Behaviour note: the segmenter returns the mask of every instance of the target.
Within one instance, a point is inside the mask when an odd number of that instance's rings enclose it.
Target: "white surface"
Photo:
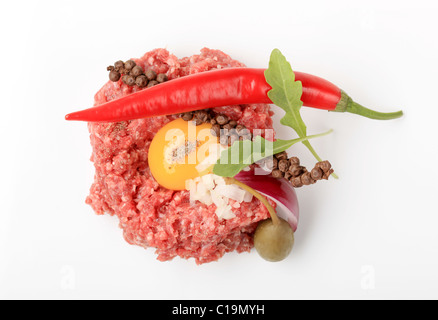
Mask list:
[[[2,48],[0,55],[2,63],[0,190],[0,298],[49,298],[210,299],[265,299],[350,298],[355,299],[416,298],[438,298],[437,168],[438,156],[436,122],[438,118],[437,92],[438,46],[436,39],[438,5],[436,1],[163,1],[126,2],[108,1],[4,1],[0,3]],[[116,218],[95,215],[84,202],[95,172],[89,158],[91,152],[85,123],[66,123],[63,118],[66,113],[92,105],[93,95],[107,79],[106,66],[119,59],[139,56],[151,49],[164,46],[180,57],[196,53],[204,46],[221,49],[252,67],[266,67],[271,49],[278,47],[290,60],[294,69],[319,75],[339,85],[358,102],[381,111],[405,110],[405,117],[397,121],[377,122],[356,116],[302,109],[309,133],[318,133],[333,127],[334,134],[312,141],[317,151],[332,162],[340,178],[298,190],[301,208],[301,217],[293,254],[284,262],[272,264],[261,260],[254,250],[251,254],[228,254],[218,262],[198,266],[192,261],[157,262],[153,251],[128,245],[123,239]],[[315,163],[308,152],[301,145],[293,150],[308,167]]]

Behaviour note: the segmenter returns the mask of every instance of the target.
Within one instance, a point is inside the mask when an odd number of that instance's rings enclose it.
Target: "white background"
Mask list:
[[[53,299],[400,299],[438,298],[438,226],[437,193],[438,45],[436,36],[438,7],[436,1],[152,1],[77,1],[2,1],[0,7],[1,58],[0,187],[0,298]],[[271,49],[280,48],[295,69],[319,75],[337,84],[363,105],[383,111],[404,110],[405,116],[400,120],[378,122],[353,115],[301,109],[310,134],[334,128],[334,134],[313,141],[316,150],[333,164],[340,178],[299,189],[301,217],[294,250],[288,259],[279,263],[267,263],[255,253],[228,254],[218,262],[198,266],[191,260],[176,259],[165,263],[157,261],[153,249],[146,250],[125,243],[116,217],[98,216],[83,202],[93,180],[94,168],[89,160],[91,149],[85,123],[67,123],[63,118],[66,113],[91,106],[94,94],[107,79],[106,66],[119,59],[137,57],[154,48],[165,47],[180,57],[196,54],[204,46],[221,49],[251,67],[266,67]],[[305,165],[312,166],[314,161],[307,150],[300,145],[290,152],[299,155]],[[279,138],[293,133],[279,130]]]

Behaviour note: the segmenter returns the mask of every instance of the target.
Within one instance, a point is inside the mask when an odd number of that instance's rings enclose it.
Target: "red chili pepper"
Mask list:
[[[271,87],[265,80],[264,69],[242,68],[231,68],[204,72],[175,79],[103,104],[99,106],[76,112],[66,115],[66,120],[75,120],[93,122],[110,122],[123,121],[156,116],[182,113],[202,109],[229,105],[259,103],[272,103],[267,94]],[[306,106],[330,111],[343,112],[348,112],[374,119],[384,120],[397,118],[402,116],[402,111],[387,113],[382,113],[368,109],[356,103],[342,90],[327,80],[305,73],[295,72],[296,80],[302,81],[303,91],[301,99]]]

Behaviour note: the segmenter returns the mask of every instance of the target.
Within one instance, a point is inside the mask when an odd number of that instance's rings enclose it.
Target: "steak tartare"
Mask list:
[[[91,159],[95,167],[95,178],[86,201],[98,215],[107,214],[117,216],[125,238],[128,243],[145,247],[156,248],[157,259],[161,261],[170,260],[177,256],[187,259],[193,257],[198,265],[217,260],[227,252],[236,251],[240,253],[250,251],[253,246],[253,234],[259,221],[269,218],[269,213],[265,206],[255,197],[249,202],[242,202],[240,206],[233,207],[234,219],[221,219],[215,214],[215,204],[208,205],[199,202],[192,206],[190,202],[190,194],[188,190],[169,190],[159,185],[151,174],[148,163],[148,150],[154,135],[166,124],[180,116],[179,114],[112,123],[92,122],[88,124],[93,152]],[[156,49],[147,53],[139,59],[131,59],[145,70],[152,70],[160,74],[165,74],[169,80],[192,74],[221,68],[244,67],[242,63],[233,59],[221,51],[204,48],[200,54],[179,59],[164,49]],[[214,112],[222,114],[244,126],[250,130],[272,128],[272,112],[268,104],[250,104],[246,105],[233,105],[214,108]],[[95,94],[94,105],[96,106],[144,89],[138,86],[129,86],[121,80],[108,82]],[[274,208],[275,203],[270,201]]]

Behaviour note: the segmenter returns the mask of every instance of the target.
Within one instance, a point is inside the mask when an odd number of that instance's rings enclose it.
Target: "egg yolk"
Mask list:
[[[200,169],[198,165],[206,159],[209,155],[210,148],[218,145],[218,139],[211,132],[211,124],[206,123],[196,126],[194,122],[184,120],[180,118],[167,124],[160,129],[154,137],[149,148],[148,161],[151,172],[156,181],[165,188],[175,190],[184,190],[186,181],[200,176]]]

